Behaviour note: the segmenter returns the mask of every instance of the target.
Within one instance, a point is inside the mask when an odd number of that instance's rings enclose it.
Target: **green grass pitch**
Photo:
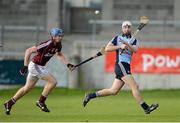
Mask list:
[[[142,95],[148,103],[159,102],[160,106],[157,110],[148,115],[145,114],[132,96],[130,91],[121,91],[118,95],[114,96],[105,97],[99,98],[92,100],[85,109],[82,105],[82,101],[84,97],[85,90],[77,90],[63,89],[57,88],[50,94],[48,99],[46,103],[51,111],[50,113],[46,113],[41,111],[35,104],[36,100],[38,99],[41,92],[43,88],[34,88],[31,92],[26,95],[14,105],[10,116],[4,115],[4,108],[3,104],[5,100],[9,99],[16,91],[17,89],[4,90],[0,90],[0,122],[7,122],[11,121],[16,122],[23,121],[30,122],[52,122],[50,121],[57,122],[65,121],[72,122],[94,122],[94,121],[98,122],[102,121],[103,122],[111,122],[109,121],[124,122],[126,121],[131,122],[155,122],[153,121],[162,122],[170,122],[174,121],[180,122],[180,90],[161,90],[145,91],[141,91]]]

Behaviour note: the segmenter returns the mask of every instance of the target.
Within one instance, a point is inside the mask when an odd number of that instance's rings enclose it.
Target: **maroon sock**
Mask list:
[[[39,99],[39,102],[44,103],[46,99],[46,97],[42,95],[41,95]]]
[[[11,98],[8,102],[7,101],[8,105],[12,106],[13,105],[17,102],[16,101],[14,98]]]

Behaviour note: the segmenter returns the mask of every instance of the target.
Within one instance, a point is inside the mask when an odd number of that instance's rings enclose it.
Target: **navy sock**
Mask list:
[[[90,93],[89,96],[90,99],[95,98],[97,97],[96,93]]]
[[[146,102],[143,102],[141,105],[141,106],[144,110],[148,110],[149,107]]]

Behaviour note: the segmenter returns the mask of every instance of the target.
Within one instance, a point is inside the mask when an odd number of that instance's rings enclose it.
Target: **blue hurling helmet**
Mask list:
[[[59,28],[52,28],[50,31],[50,35],[54,37],[58,36],[59,35],[63,35],[63,30]]]

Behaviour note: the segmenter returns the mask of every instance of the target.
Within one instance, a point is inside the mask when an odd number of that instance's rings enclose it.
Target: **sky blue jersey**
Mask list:
[[[128,50],[124,50],[122,53],[122,49],[120,49],[116,50],[116,63],[123,62],[129,63],[130,65],[131,61],[131,58],[133,53],[128,47]],[[123,44],[120,40],[126,41],[127,42],[133,45],[137,45],[138,47],[139,43],[138,45],[138,40],[136,39],[134,39],[130,42],[131,35],[125,36],[127,35],[117,35],[119,36],[115,36],[111,41],[111,43],[112,43],[117,46],[119,46]]]

